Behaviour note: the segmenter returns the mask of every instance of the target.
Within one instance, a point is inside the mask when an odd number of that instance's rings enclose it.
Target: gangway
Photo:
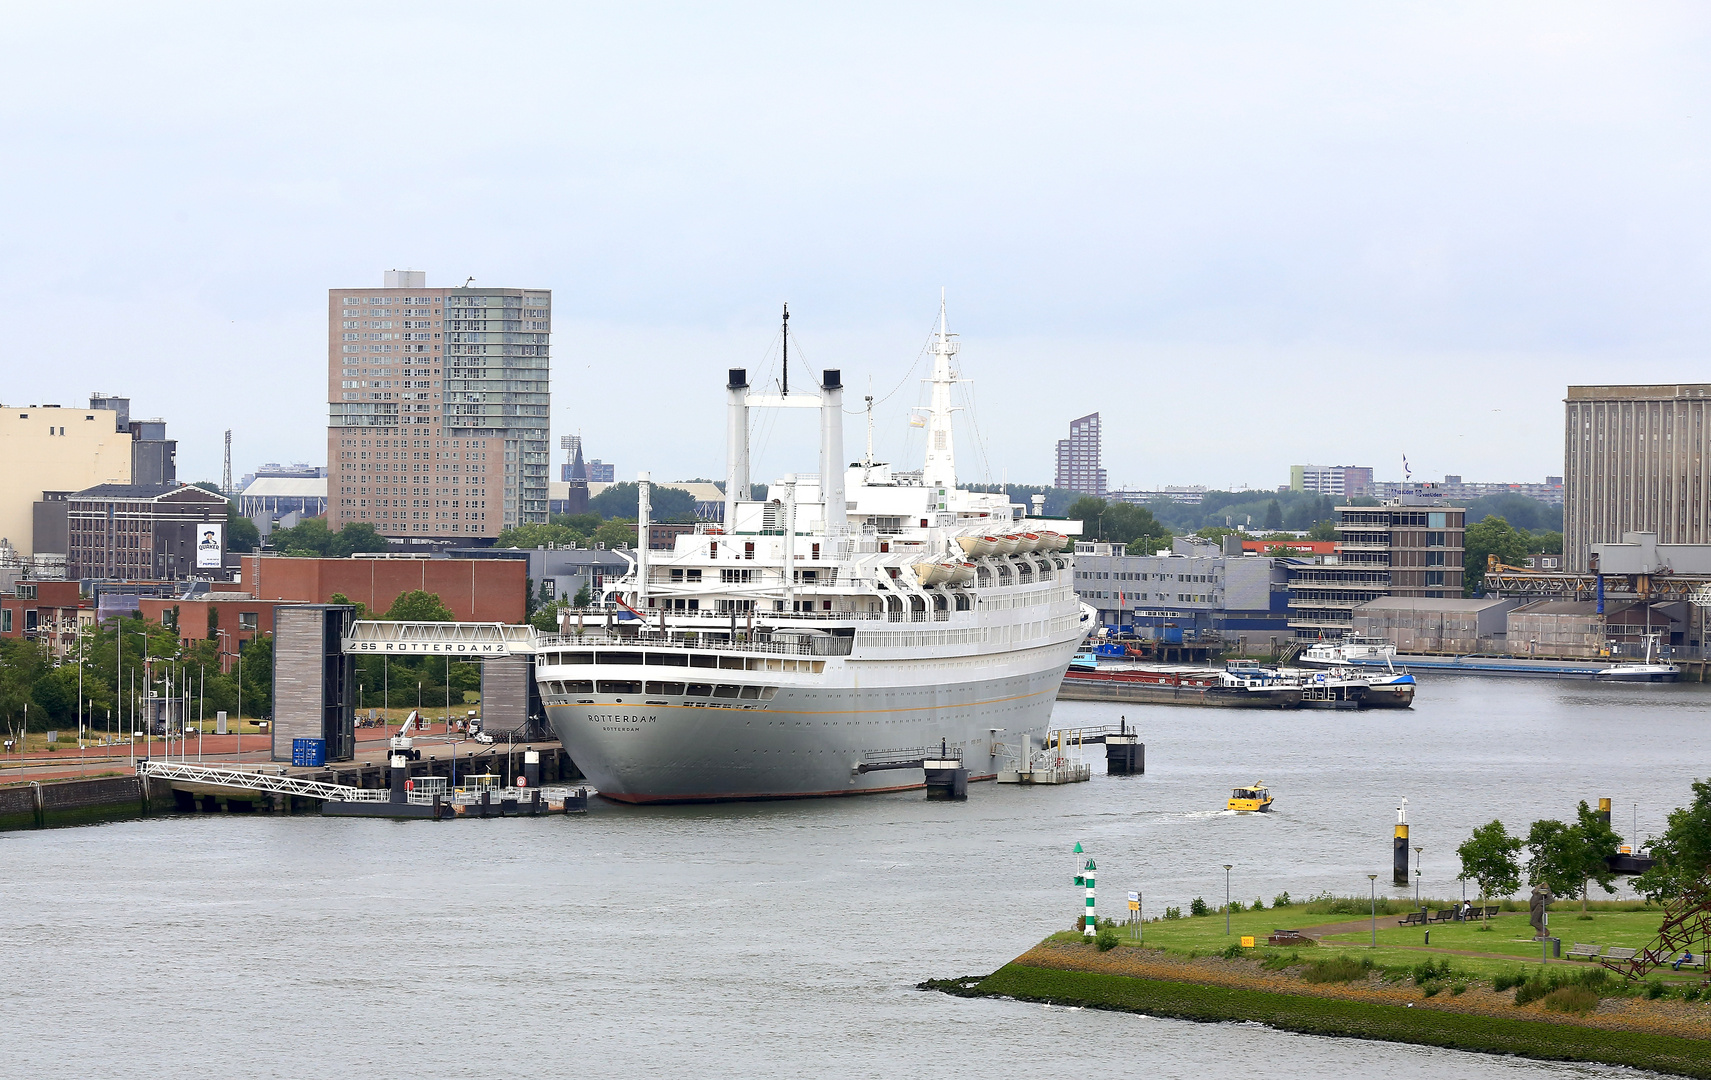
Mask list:
[[[137,767],[138,775],[147,778],[236,789],[276,795],[292,795],[332,801],[387,801],[391,797],[388,789],[368,789],[322,782],[285,774],[214,767],[181,762],[143,761]]]

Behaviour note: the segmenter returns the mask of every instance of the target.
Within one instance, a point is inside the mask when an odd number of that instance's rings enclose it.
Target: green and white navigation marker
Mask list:
[[[1096,936],[1097,924],[1095,893],[1096,862],[1090,858],[1085,861],[1083,873],[1076,878],[1076,884],[1085,886],[1084,934],[1088,937]],[[1084,854],[1083,846],[1077,841],[1073,853]]]

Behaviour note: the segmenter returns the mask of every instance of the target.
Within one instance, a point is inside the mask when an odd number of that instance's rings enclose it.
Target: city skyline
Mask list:
[[[336,40],[312,12],[114,11],[88,22],[45,7],[15,12],[4,134],[19,159],[46,163],[4,177],[10,256],[0,272],[12,302],[36,313],[8,343],[8,401],[71,404],[92,388],[172,381],[183,477],[218,479],[221,432],[233,426],[237,462],[315,460],[324,289],[389,266],[429,268],[435,287],[527,281],[555,291],[561,357],[552,435],[580,431],[623,474],[702,475],[723,457],[716,413],[725,368],[764,369],[785,300],[806,367],[841,367],[852,393],[874,387],[878,454],[916,462],[906,408],[918,403],[910,372],[944,288],[978,407],[958,418],[968,480],[1043,480],[1064,420],[1100,409],[1111,488],[1274,486],[1275,461],[1371,461],[1384,479],[1407,453],[1417,476],[1532,477],[1560,474],[1562,389],[1571,384],[1672,381],[1711,344],[1703,178],[1711,168],[1697,73],[1710,25],[1700,9],[1583,10],[1566,30],[1545,7],[1497,10],[1304,12],[1092,7],[1070,14],[922,12],[920,34],[901,39],[855,14],[786,10],[721,15],[535,10],[524,40],[472,16],[344,12]],[[403,171],[370,149],[373,128],[423,115],[462,133],[464,150],[433,170]],[[513,165],[509,129],[484,124],[488,98],[513,101],[532,137],[528,160]],[[367,63],[375,47],[412,58],[411,93],[394,102],[391,65]],[[1277,417],[1337,411],[1342,425],[1299,425],[1277,446]],[[634,393],[641,372],[650,422],[610,404]],[[1458,386],[1446,408],[1393,407]],[[351,115],[350,101],[387,100],[379,120]],[[795,467],[759,453],[757,478]],[[495,215],[467,209],[481,199],[520,209]]]

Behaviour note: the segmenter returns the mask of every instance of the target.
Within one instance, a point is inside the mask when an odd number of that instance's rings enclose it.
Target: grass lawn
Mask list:
[[[1641,948],[1650,943],[1657,934],[1662,918],[1662,912],[1592,912],[1589,921],[1579,921],[1577,912],[1552,911],[1550,934],[1561,939],[1565,953],[1575,942]],[[1532,939],[1532,928],[1523,914],[1506,914],[1490,921],[1491,931],[1481,930],[1478,923],[1445,923],[1430,927],[1432,948],[1502,953],[1525,959],[1539,959],[1541,945]],[[1377,937],[1381,946],[1423,945],[1426,927],[1396,927],[1397,917],[1380,917]],[[1363,932],[1326,938],[1326,944],[1333,942],[1363,945],[1370,941],[1370,932]]]
[[[1371,958],[1376,965],[1391,969],[1411,968],[1427,960],[1447,955],[1454,970],[1482,978],[1514,971],[1519,963],[1539,962],[1541,946],[1530,939],[1531,929],[1524,913],[1507,913],[1492,920],[1490,932],[1476,930],[1475,925],[1447,923],[1433,927],[1430,950],[1423,948],[1424,927],[1397,928],[1398,915],[1378,916],[1378,948],[1369,948],[1370,934],[1366,931],[1326,939],[1321,946],[1270,948],[1265,940],[1274,929],[1301,928],[1352,920],[1352,916],[1309,912],[1302,906],[1231,913],[1228,936],[1222,914],[1144,923],[1142,944],[1182,955],[1220,953],[1246,935],[1255,937],[1256,947],[1247,954],[1258,958],[1299,952],[1303,960],[1333,956],[1342,953]],[[1551,933],[1563,939],[1565,952],[1574,941],[1639,948],[1652,941],[1663,917],[1659,909],[1635,912],[1594,911],[1592,921],[1577,922],[1577,908],[1553,911]],[[1499,953],[1514,959],[1452,955],[1439,950]],[[1067,930],[1052,936],[1052,940],[1075,941],[1082,936]],[[1664,971],[1655,976],[1668,982],[1674,973]],[[1584,967],[1587,961],[1560,961]],[[1124,943],[1134,943],[1124,928]]]

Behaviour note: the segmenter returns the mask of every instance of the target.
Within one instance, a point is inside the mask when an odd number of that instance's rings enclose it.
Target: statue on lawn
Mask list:
[[[1535,938],[1543,938],[1546,934],[1546,909],[1555,900],[1554,895],[1546,884],[1540,883],[1535,885],[1529,901],[1530,921]]]

